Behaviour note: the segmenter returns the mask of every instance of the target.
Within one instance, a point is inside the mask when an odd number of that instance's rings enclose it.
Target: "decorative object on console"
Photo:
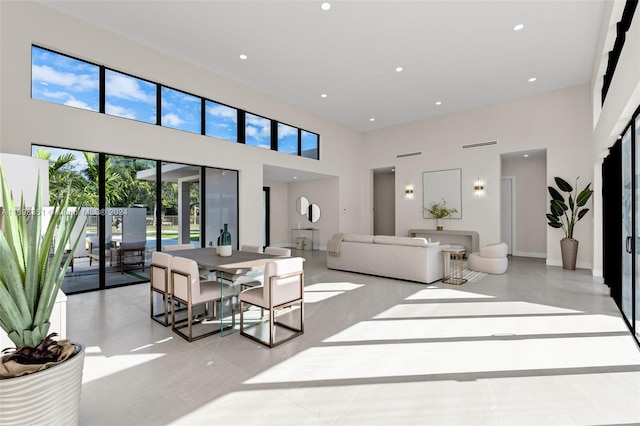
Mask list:
[[[437,219],[437,230],[443,230],[441,219],[446,218],[457,212],[457,209],[453,208],[447,208],[446,203],[444,197],[441,202],[433,202],[430,206],[426,211],[430,216]]]
[[[228,224],[224,224],[224,230],[221,230],[221,233],[218,239],[218,247],[217,251],[220,256],[225,257],[231,256],[232,252],[231,235],[228,231]]]
[[[587,184],[579,193],[577,188],[579,177],[576,178],[575,189],[567,182],[559,177],[553,178],[560,192],[556,188],[549,186],[548,190],[551,197],[550,206],[550,213],[545,214],[548,220],[548,225],[554,228],[561,228],[565,234],[565,238],[561,239],[561,246],[563,269],[575,270],[579,242],[573,236],[575,224],[584,217],[589,210],[589,208],[584,207],[594,192],[590,187],[591,183]],[[566,203],[564,197],[560,191],[561,191],[568,194],[568,200]]]

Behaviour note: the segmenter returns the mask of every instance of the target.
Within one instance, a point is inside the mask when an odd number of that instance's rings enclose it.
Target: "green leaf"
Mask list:
[[[565,202],[564,201],[564,197],[554,188],[550,186],[549,185],[548,190],[553,200],[557,200]]]
[[[550,222],[547,224],[553,228],[561,228],[562,226],[562,224],[558,222]]]
[[[570,193],[573,191],[573,187],[567,182],[561,178],[559,177],[555,177],[554,179],[556,183],[556,184],[561,191]]]
[[[580,192],[576,199],[576,203],[578,207],[581,207],[585,205],[588,201],[593,193],[593,190],[590,189],[590,184]]]
[[[577,216],[577,220],[579,220],[583,218],[589,210],[590,209],[586,208],[579,211]]]
[[[556,200],[552,200],[551,203],[551,212],[556,216],[562,216],[568,209],[567,205],[563,202]]]

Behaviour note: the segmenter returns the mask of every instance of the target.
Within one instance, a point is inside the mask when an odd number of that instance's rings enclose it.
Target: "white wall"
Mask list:
[[[363,204],[360,196],[362,184],[366,182],[367,172],[351,166],[352,161],[362,150],[363,137],[360,133],[301,110],[287,103],[135,43],[34,2],[0,2],[0,61],[2,68],[0,79],[0,152],[31,155],[31,144],[36,144],[109,153],[239,170],[240,244],[254,242],[254,235],[262,235],[262,221],[255,220],[255,212],[262,209],[263,164],[310,171],[338,177],[338,203],[323,206],[323,215],[333,208],[336,219],[332,233],[341,229],[366,230],[371,224],[363,220]],[[143,78],[203,96],[321,134],[320,161],[288,155],[134,121],[31,99],[31,44],[36,44]]]
[[[552,185],[554,175],[572,180],[579,175],[584,183],[592,181],[592,160],[589,145],[591,130],[590,94],[588,86],[579,86],[522,99],[420,121],[368,133],[366,137],[366,166],[373,169],[395,163],[396,172],[396,235],[406,235],[410,228],[435,228],[434,220],[422,218],[422,171],[462,168],[462,220],[450,219],[445,222],[446,229],[461,230],[475,230],[479,233],[481,246],[500,240],[500,154],[526,150],[547,149],[546,185]],[[590,212],[581,222],[575,236],[580,242],[578,267],[590,267],[592,260],[592,217]],[[547,264],[561,265],[560,240],[563,236],[561,231],[546,226],[547,244]],[[413,183],[417,195],[414,200],[405,200],[402,188],[406,183]],[[485,181],[485,196],[475,198],[473,188],[476,178]],[[482,142],[497,140],[497,145],[462,150],[462,145]],[[422,151],[424,155],[397,159],[397,154]]]
[[[316,242],[322,250],[326,250],[326,245],[328,241],[338,230],[338,223],[340,219],[340,212],[331,207],[338,204],[340,188],[338,179],[334,178],[320,180],[289,183],[289,203],[287,207],[289,222],[289,229],[296,228],[299,221],[301,228],[318,228],[319,242]],[[321,215],[319,220],[314,223],[310,222],[307,218],[296,213],[296,201],[300,196],[304,196],[308,199],[310,204],[317,204],[321,210]]]

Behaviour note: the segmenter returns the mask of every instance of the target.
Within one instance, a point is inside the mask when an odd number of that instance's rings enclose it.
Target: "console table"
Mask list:
[[[467,253],[478,252],[479,250],[479,235],[476,231],[444,230],[440,231],[433,229],[410,229],[408,232],[411,237],[431,238],[432,241],[438,241],[442,244],[455,244],[464,246]]]
[[[304,228],[300,229],[296,228],[292,228],[291,233],[290,242],[291,248],[296,248],[295,240],[296,236],[300,236],[311,239],[312,244],[312,250],[319,250],[319,229],[315,228]]]

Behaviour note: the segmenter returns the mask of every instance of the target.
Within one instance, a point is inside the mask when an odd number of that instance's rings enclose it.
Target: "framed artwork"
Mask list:
[[[462,219],[461,190],[461,169],[449,169],[447,170],[429,171],[423,172],[423,218],[433,218],[425,211],[434,203],[440,203],[444,200],[447,208],[454,208],[458,211],[447,218],[454,219]]]

